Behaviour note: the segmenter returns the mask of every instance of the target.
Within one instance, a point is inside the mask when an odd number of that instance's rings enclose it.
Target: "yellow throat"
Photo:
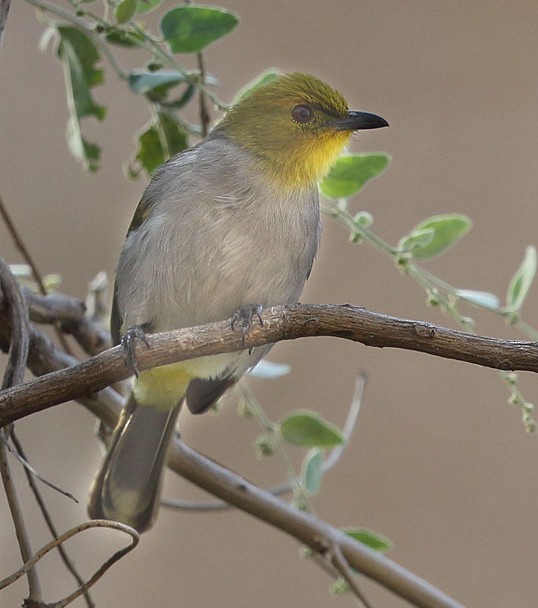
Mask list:
[[[286,189],[309,186],[317,183],[325,176],[346,145],[354,129],[341,128],[338,123],[348,117],[348,104],[340,93],[316,78],[305,74],[294,73],[279,77],[247,93],[228,113],[216,128],[214,133],[222,133],[253,153],[259,161],[260,169],[279,186]]]

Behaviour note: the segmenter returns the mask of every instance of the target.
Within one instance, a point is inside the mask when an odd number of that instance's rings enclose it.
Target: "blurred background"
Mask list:
[[[538,138],[538,6],[535,1],[445,2],[341,0],[304,2],[229,0],[220,4],[239,14],[240,27],[205,52],[208,71],[220,79],[219,96],[229,102],[237,90],[267,67],[311,72],[343,91],[353,108],[376,112],[389,120],[391,127],[353,138],[352,151],[386,151],[394,158],[388,172],[368,185],[352,206],[373,213],[376,231],[392,244],[427,215],[459,211],[474,219],[474,230],[457,247],[427,267],[456,286],[503,294],[528,244],[537,244]],[[250,382],[258,397],[275,421],[291,408],[313,408],[337,425],[344,424],[358,370],[366,370],[368,381],[356,432],[338,467],[329,474],[314,504],[317,515],[338,526],[365,526],[389,537],[396,544],[389,556],[469,606],[495,608],[534,606],[538,565],[538,531],[532,521],[538,506],[536,471],[537,438],[525,433],[518,411],[506,403],[507,392],[495,371],[403,351],[373,349],[325,337],[278,345],[270,359],[291,364],[294,373],[280,380]],[[87,136],[104,147],[102,169],[95,175],[85,175],[66,149],[64,135],[67,116],[62,69],[51,53],[37,50],[42,28],[29,4],[14,2],[0,55],[0,193],[43,273],[60,273],[63,292],[84,299],[88,282],[101,269],[113,275],[123,237],[146,180],[127,181],[121,169],[133,150],[132,134],[150,119],[145,105],[109,72],[106,85],[96,90],[96,99],[109,108],[106,123],[86,125]],[[155,528],[143,537],[140,546],[112,569],[92,592],[98,606],[270,607],[276,605],[319,607],[353,605],[353,600],[329,595],[330,580],[312,561],[300,557],[297,542],[242,513],[196,514],[162,510]],[[425,305],[425,293],[371,248],[349,244],[345,230],[325,219],[322,247],[302,301],[359,304],[380,312],[446,324],[450,321]],[[78,496],[80,505],[44,489],[60,531],[85,520],[85,495],[101,456],[94,418],[78,404],[66,404],[21,421],[16,425],[29,457],[42,475]],[[217,415],[181,418],[184,438],[191,445],[263,486],[280,481],[284,473],[275,458],[258,461],[251,444],[259,432],[255,422],[238,418],[232,401]],[[100,529],[75,539],[69,546],[78,566],[87,575],[124,542]],[[3,495],[0,500],[0,578],[12,572],[20,562]],[[52,555],[41,566],[47,601],[54,601],[72,589],[74,584]],[[16,471],[36,550],[49,539],[25,484]],[[492,315],[478,315],[477,331],[490,335],[519,338]],[[363,587],[377,607],[397,608],[406,604],[365,581]],[[0,593],[0,607],[18,606],[27,589],[24,579]],[[12,263],[21,261],[4,227],[0,226],[1,255]],[[171,479],[166,493],[183,497],[203,496],[185,483]],[[521,386],[530,402],[537,399],[538,380],[529,374],[521,376]],[[527,322],[538,325],[535,287],[525,310]]]

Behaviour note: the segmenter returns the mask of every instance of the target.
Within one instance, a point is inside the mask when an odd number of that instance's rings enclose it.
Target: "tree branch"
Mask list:
[[[263,325],[253,324],[246,335],[232,330],[230,320],[148,336],[149,349],[143,344],[137,346],[137,362],[140,370],[197,357],[235,351],[285,340],[316,336],[331,336],[359,342],[367,346],[403,348],[502,370],[517,370],[538,372],[538,342],[505,340],[475,335],[418,321],[408,320],[372,312],[352,305],[298,305],[289,307],[273,307],[262,312]],[[0,426],[4,425],[36,412],[73,399],[88,398],[91,394],[131,375],[132,371],[126,367],[122,349],[119,345],[79,364],[41,377],[0,393]],[[31,347],[35,336],[33,331]]]
[[[189,481],[242,510],[287,533],[311,548],[315,552],[333,559],[332,549],[337,546],[342,555],[350,566],[420,608],[464,608],[462,604],[451,598],[424,580],[401,567],[391,560],[359,543],[341,531],[307,513],[300,511],[197,452],[176,437],[168,464],[173,470]]]
[[[302,336],[333,335],[378,346],[404,346],[433,353],[499,367],[499,361],[510,361],[511,366],[534,370],[538,367],[535,344],[481,338],[426,324],[388,317],[350,306],[310,306],[268,309],[262,313],[263,326],[254,325],[245,336],[231,330],[229,320],[196,328],[148,336],[151,348],[139,347],[137,353],[141,369],[198,356],[229,351]],[[460,604],[423,580],[326,523],[296,509],[194,451],[177,438],[172,443],[169,466],[180,475],[225,501],[286,532],[332,562],[343,557],[350,566],[421,608],[463,608]],[[34,326],[30,324],[30,347],[29,366],[35,374],[70,366],[15,388],[0,393],[0,412],[3,423],[72,398],[78,398],[111,427],[119,416],[121,399],[113,389],[106,389],[96,394],[96,390],[129,375],[130,370],[126,368],[121,347],[115,347],[77,365],[73,364],[76,360],[62,352]],[[4,307],[0,306],[0,344],[5,348],[10,339]],[[338,556],[333,555],[337,546]]]
[[[9,349],[8,363],[5,370],[2,382],[2,390],[6,389],[23,381],[30,346],[28,310],[24,299],[20,291],[19,286],[4,260],[0,257],[0,285],[7,303],[7,315],[12,334]],[[20,502],[12,476],[7,455],[7,445],[9,434],[9,428],[2,428],[0,432],[0,475],[2,479],[10,512],[23,562],[27,562],[31,556],[31,547]],[[29,588],[29,601],[38,603],[41,599],[41,587],[36,568],[30,568],[27,572]]]

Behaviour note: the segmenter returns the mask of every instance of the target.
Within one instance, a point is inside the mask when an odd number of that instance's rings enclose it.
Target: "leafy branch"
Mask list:
[[[211,101],[217,109],[223,109],[223,105],[209,87],[215,83],[215,79],[206,73],[201,51],[230,32],[238,23],[238,18],[226,9],[188,5],[178,6],[166,12],[160,22],[161,36],[151,33],[141,21],[141,17],[158,6],[159,2],[139,0],[122,0],[117,3],[104,3],[101,14],[96,14],[87,3],[71,1],[71,11],[43,0],[26,0],[39,10],[40,17],[47,26],[42,46],[53,40],[57,57],[63,63],[69,113],[67,139],[70,151],[86,170],[95,171],[100,167],[101,146],[87,140],[83,134],[83,121],[90,116],[102,122],[106,114],[105,108],[94,100],[94,89],[103,83],[104,71],[98,67],[104,57],[118,78],[126,82],[132,92],[142,97],[149,107],[152,120],[137,136],[137,149],[129,164],[129,175],[135,178],[142,170],[149,174],[174,154],[188,147],[189,136],[204,136],[207,132],[210,119],[207,101]],[[145,66],[128,70],[122,67],[114,53],[114,47],[120,47],[143,50],[147,57]],[[181,114],[197,91],[199,95],[200,126],[192,124]],[[175,57],[182,54],[196,54],[199,70],[187,71]]]
[[[320,190],[325,196],[323,210],[330,217],[348,229],[352,243],[365,242],[390,258],[399,270],[416,281],[426,292],[428,305],[439,309],[467,332],[475,332],[475,320],[460,311],[460,303],[464,302],[482,310],[495,314],[534,340],[538,340],[538,331],[523,320],[522,309],[536,274],[537,266],[537,255],[535,246],[528,246],[520,266],[515,272],[508,285],[505,304],[501,306],[499,297],[488,292],[457,288],[423,268],[418,262],[427,261],[443,254],[468,233],[472,226],[471,220],[463,215],[455,213],[435,216],[425,219],[399,239],[398,245],[391,245],[371,230],[373,216],[364,210],[354,214],[350,211],[349,198],[356,195],[373,178],[381,174],[389,164],[389,156],[382,154],[354,154],[340,158],[320,186]],[[534,406],[525,399],[518,385],[516,374],[502,371],[501,378],[510,391],[509,402],[520,409],[524,426],[528,432],[534,432],[537,426],[533,416]]]

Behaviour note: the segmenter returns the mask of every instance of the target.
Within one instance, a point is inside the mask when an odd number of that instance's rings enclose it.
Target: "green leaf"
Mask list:
[[[354,528],[350,529],[345,529],[344,532],[351,537],[372,549],[379,552],[385,552],[392,548],[393,544],[389,539],[379,534],[365,528]]]
[[[187,137],[181,125],[173,113],[165,112],[159,112],[158,116],[159,120],[161,139],[165,156],[165,161],[188,147]]]
[[[173,114],[166,112],[159,112],[157,118],[157,122],[151,125],[142,132],[138,137],[138,146],[134,158],[129,167],[129,176],[136,177],[144,170],[149,176],[162,164],[175,154],[185,149],[188,145],[186,135],[181,126]]]
[[[401,238],[398,244],[398,251],[403,252],[411,252],[417,248],[423,248],[431,243],[435,235],[435,231],[430,228],[428,229],[420,230],[416,230],[406,236]]]
[[[499,298],[494,294],[487,292],[462,289],[458,289],[455,294],[460,298],[477,305],[490,309],[497,309],[500,305]]]
[[[161,70],[156,72],[141,70],[132,70],[128,76],[128,84],[132,91],[138,94],[145,94],[159,87],[170,87],[178,83],[186,81],[185,75],[175,70]]]
[[[189,53],[198,52],[225,35],[235,28],[238,22],[236,16],[229,11],[219,8],[204,6],[185,5],[174,8],[165,14],[161,22],[161,29],[165,39],[174,53]]]
[[[90,89],[103,83],[103,70],[95,68],[95,64],[101,59],[100,55],[92,40],[84,33],[76,28],[67,26],[58,26],[57,30],[60,37],[57,53],[59,57],[64,63],[69,102],[73,102],[76,115],[80,118],[92,115],[101,120],[105,117],[105,108],[95,103],[92,98]]]
[[[419,241],[426,232],[433,231],[433,237],[428,242],[421,245],[416,242],[414,247],[410,250],[413,258],[422,260],[429,259],[439,255],[452,246],[470,230],[472,223],[468,217],[458,214],[446,214],[431,217],[418,224],[408,235],[402,238],[400,242],[413,240],[416,236]]]
[[[80,123],[76,115],[72,115],[68,120],[66,132],[66,138],[69,149],[74,158],[80,162],[86,170],[93,172],[97,171],[99,167],[99,163],[101,155],[101,150],[99,146],[87,140],[82,134],[80,127]]]
[[[138,8],[138,12],[141,13],[146,13],[151,11],[158,7],[161,2],[161,0],[139,0]]]
[[[87,141],[82,135],[80,122],[84,117],[93,116],[99,120],[103,119],[105,115],[105,108],[94,102],[91,89],[103,82],[103,71],[94,66],[100,59],[100,55],[91,38],[76,28],[68,26],[57,26],[59,41],[57,48],[57,55],[63,63],[68,106],[70,116],[67,129],[67,138],[70,151],[84,166],[87,170],[94,171],[99,167],[100,149],[96,144]]]
[[[298,410],[291,413],[280,422],[280,431],[283,438],[291,444],[302,447],[321,447],[325,448],[343,444],[345,439],[341,431],[335,426],[321,418],[317,413],[306,410]]]
[[[121,47],[130,48],[140,45],[144,39],[143,33],[132,31],[125,29],[111,27],[108,31],[105,36],[106,41]]]
[[[187,105],[193,97],[196,92],[196,88],[194,84],[189,84],[186,88],[182,94],[175,100],[170,100],[166,102],[167,107],[171,109],[179,109]],[[159,92],[159,88],[152,93],[155,94]]]
[[[138,135],[137,148],[134,158],[129,165],[129,173],[130,177],[137,177],[143,170],[150,176],[164,161],[164,157],[160,141],[157,127],[154,124]]]
[[[323,476],[323,472],[324,454],[322,449],[314,448],[308,452],[303,461],[302,470],[303,483],[306,490],[310,495],[316,494],[320,489]]]
[[[537,259],[536,248],[533,246],[527,246],[524,258],[520,266],[512,278],[507,291],[507,306],[513,311],[519,310],[522,306],[530,288],[536,273],[537,267]]]
[[[348,198],[355,194],[370,180],[384,171],[390,162],[390,156],[383,154],[354,154],[340,157],[333,166],[329,173],[321,183],[320,188],[323,194],[330,198]]]
[[[122,0],[115,6],[115,16],[118,23],[122,24],[126,23],[131,20],[137,11],[138,7],[139,0]]]

